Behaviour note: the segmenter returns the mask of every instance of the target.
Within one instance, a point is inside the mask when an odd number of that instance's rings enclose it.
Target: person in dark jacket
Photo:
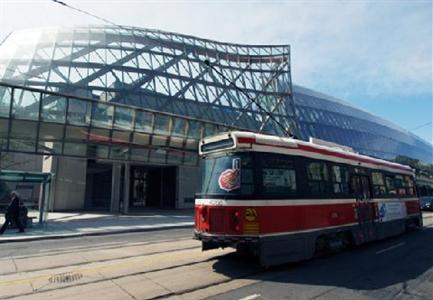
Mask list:
[[[14,221],[16,225],[19,229],[19,232],[24,232],[24,229],[19,218],[20,206],[20,201],[18,192],[14,191],[10,193],[11,201],[9,205],[6,210],[5,218],[5,222],[1,228],[0,230],[0,234],[3,234],[6,229],[11,222]]]

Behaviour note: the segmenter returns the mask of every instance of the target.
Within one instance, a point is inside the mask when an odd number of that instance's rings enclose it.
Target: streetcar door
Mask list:
[[[359,230],[357,239],[362,243],[370,240],[374,239],[374,208],[371,195],[372,195],[371,191],[370,178],[365,175],[353,175],[351,181],[351,187],[356,199],[355,208],[356,215],[359,225]]]

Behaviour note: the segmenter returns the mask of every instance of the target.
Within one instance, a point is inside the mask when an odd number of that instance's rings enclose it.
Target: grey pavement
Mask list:
[[[152,210],[125,215],[119,214],[98,213],[86,212],[49,213],[47,221],[43,224],[36,223],[31,227],[27,229],[25,233],[18,233],[16,229],[9,229],[2,235],[0,235],[0,243],[11,242],[19,242],[35,240],[65,238],[92,235],[97,235],[121,233],[178,228],[192,227],[194,223],[192,209],[187,209],[183,210]],[[0,222],[4,223],[4,218],[0,216]]]

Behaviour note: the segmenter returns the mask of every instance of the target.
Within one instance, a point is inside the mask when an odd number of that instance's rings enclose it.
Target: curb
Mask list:
[[[0,244],[5,243],[16,243],[33,241],[42,240],[51,240],[73,238],[77,238],[87,236],[96,236],[109,235],[129,233],[139,232],[160,231],[174,229],[190,228],[192,229],[194,225],[174,225],[170,226],[159,227],[143,228],[135,228],[120,230],[111,231],[95,232],[77,233],[52,235],[42,236],[38,236],[32,237],[32,236],[20,238],[19,239],[15,238],[8,238],[0,239]]]

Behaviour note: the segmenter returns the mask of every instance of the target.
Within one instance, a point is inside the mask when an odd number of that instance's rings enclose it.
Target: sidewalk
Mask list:
[[[111,234],[177,228],[185,228],[192,227],[194,223],[192,208],[187,210],[153,210],[125,215],[83,212],[71,213],[49,213],[47,222],[42,225],[37,223],[27,229],[25,233],[17,233],[17,229],[9,229],[2,235],[0,235],[0,243],[30,241],[34,240],[55,239],[82,236]],[[4,217],[0,217],[1,225],[4,221]]]

